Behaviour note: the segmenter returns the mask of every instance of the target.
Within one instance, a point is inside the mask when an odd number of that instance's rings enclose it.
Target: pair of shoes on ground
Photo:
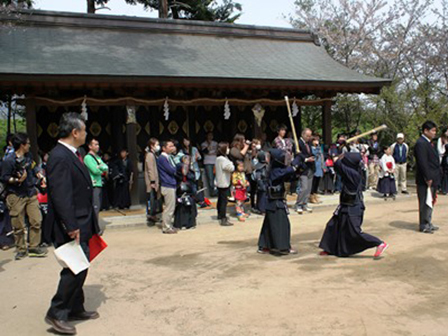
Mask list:
[[[429,224],[424,227],[425,228],[420,228],[419,231],[423,233],[429,234],[433,234],[435,230],[436,231],[440,229],[439,228],[438,226],[431,225],[433,224],[429,225]]]
[[[299,206],[296,208],[296,212],[299,214],[303,214],[305,212],[313,213],[313,209],[309,207],[306,205],[304,206]]]
[[[232,222],[231,223],[227,217],[225,218],[219,219],[219,224],[222,226],[233,226],[234,224]]]
[[[48,253],[48,252],[45,248],[39,247],[35,247],[37,248],[31,248],[27,251],[21,251],[17,252],[15,256],[15,260],[19,260],[23,259],[28,256],[32,258],[39,258],[46,257]]]
[[[171,228],[161,231],[165,234],[177,234],[178,232],[178,230],[177,229],[173,227],[174,228]]]
[[[67,321],[63,320],[59,320],[50,316],[47,314],[45,318],[45,322],[51,326],[57,333],[67,335],[76,335],[76,328],[68,323],[68,321],[82,321],[96,319],[100,317],[96,311],[90,312],[84,311],[79,313],[75,314],[69,316]]]

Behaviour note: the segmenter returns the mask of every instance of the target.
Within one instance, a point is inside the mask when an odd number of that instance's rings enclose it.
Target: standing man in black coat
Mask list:
[[[44,225],[48,241],[52,241],[56,248],[75,239],[81,246],[89,260],[89,247],[88,243],[93,234],[99,233],[99,229],[93,206],[93,186],[89,173],[77,149],[85,143],[86,135],[86,127],[83,119],[78,113],[66,113],[61,118],[59,128],[59,141],[51,153],[47,166],[47,173],[49,197],[49,211]],[[56,294],[53,298],[45,319],[58,333],[67,334],[76,334],[76,329],[67,322],[69,321],[94,319],[99,317],[98,312],[87,312],[84,308],[84,298],[83,287],[87,274],[86,270],[75,275],[70,269],[64,268],[60,274],[60,280]]]
[[[295,206],[296,210],[298,214],[303,214],[304,211],[311,212],[313,211],[308,205],[309,198],[311,193],[312,183],[314,175],[315,169],[315,158],[311,151],[311,147],[309,143],[311,139],[312,135],[312,129],[307,128],[302,131],[301,137],[299,141],[299,148],[304,158],[304,162],[308,168],[302,172],[300,176],[300,191],[298,194]]]
[[[435,199],[437,187],[440,183],[441,171],[439,158],[435,147],[433,146],[432,141],[436,137],[437,127],[433,121],[426,121],[422,126],[422,136],[418,139],[414,149],[414,152],[416,160],[416,176],[417,192],[419,204],[419,231],[421,232],[431,234],[439,228],[432,224],[432,216],[433,208],[426,204],[427,195],[429,187],[432,194],[432,198]]]

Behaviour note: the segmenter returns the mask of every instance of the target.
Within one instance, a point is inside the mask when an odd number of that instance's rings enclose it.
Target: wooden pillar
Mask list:
[[[37,124],[36,111],[36,107],[35,103],[33,99],[27,99],[25,104],[26,110],[26,124],[27,134],[29,138],[31,145],[30,151],[33,157],[34,161],[38,162],[39,157],[38,156],[39,147],[38,147]]]
[[[327,102],[326,100],[322,106],[322,109],[323,115],[322,122],[323,138],[324,144],[329,145],[332,143],[332,130],[331,109],[332,103],[329,99]]]
[[[127,106],[126,108],[127,112],[126,129],[127,145],[129,154],[129,158],[132,164],[133,178],[133,184],[130,192],[131,194],[131,201],[132,205],[136,205],[140,203],[139,200],[139,179],[138,162],[137,139],[137,131],[136,110],[136,106]]]
[[[111,141],[112,145],[111,145],[113,153],[119,153],[119,151],[125,147],[124,143],[125,145],[123,134],[123,124],[125,123],[123,107],[117,106],[110,106],[109,111],[111,118]]]

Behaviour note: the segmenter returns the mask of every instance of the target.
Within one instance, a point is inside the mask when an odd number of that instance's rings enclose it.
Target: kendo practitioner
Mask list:
[[[377,247],[374,258],[379,258],[388,247],[388,244],[373,236],[363,232],[361,228],[365,208],[363,200],[362,187],[361,166],[362,157],[360,153],[352,152],[341,155],[336,161],[334,165],[336,172],[342,179],[342,189],[340,197],[340,203],[327,225],[319,246],[323,251],[320,255],[334,255],[340,257],[347,257],[354,254],[359,253],[369,248]]]
[[[174,218],[174,227],[181,230],[184,226],[187,229],[192,229],[196,228],[197,209],[195,200],[196,186],[195,172],[191,168],[191,158],[187,155],[182,157],[182,162],[176,166],[176,176],[177,182],[176,197],[176,204]]]
[[[129,209],[131,205],[130,186],[133,178],[132,167],[131,161],[128,159],[128,155],[127,150],[123,149],[120,153],[120,157],[118,158],[113,166],[112,173],[115,184],[114,195],[114,206],[120,209]]]
[[[297,251],[291,248],[290,241],[291,232],[290,227],[290,222],[288,216],[289,213],[286,201],[286,191],[284,183],[290,181],[293,176],[302,173],[306,166],[304,163],[304,158],[302,154],[298,154],[292,162],[290,167],[286,165],[287,156],[285,151],[278,149],[270,149],[271,158],[267,181],[268,185],[266,212],[258,243],[258,253],[264,254],[269,253],[284,255],[291,254],[297,254]]]

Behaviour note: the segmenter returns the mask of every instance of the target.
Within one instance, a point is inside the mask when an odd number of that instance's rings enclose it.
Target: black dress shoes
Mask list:
[[[68,335],[75,335],[76,333],[76,328],[68,324],[68,322],[66,321],[61,320],[57,320],[47,315],[45,318],[45,322],[50,325],[51,325],[54,330],[58,333]]]
[[[95,311],[90,312],[86,311],[84,311],[82,312],[69,314],[68,319],[70,321],[81,321],[95,319],[99,318],[99,313]]]

